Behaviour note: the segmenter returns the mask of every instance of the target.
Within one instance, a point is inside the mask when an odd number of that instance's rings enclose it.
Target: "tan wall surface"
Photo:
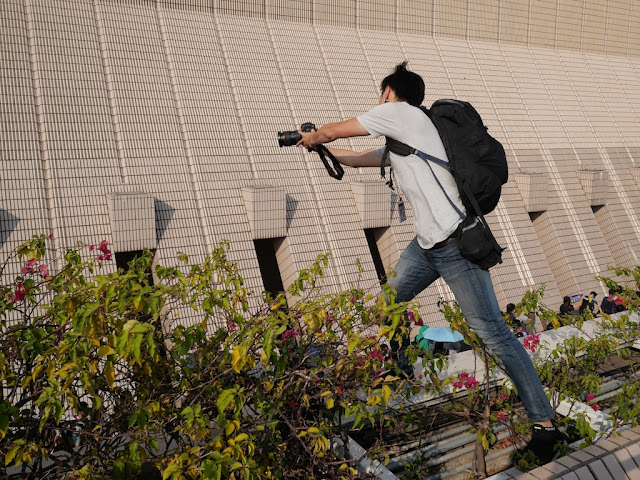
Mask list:
[[[309,120],[319,125],[356,116],[377,104],[379,81],[403,59],[426,79],[428,104],[438,98],[460,98],[474,103],[492,134],[506,145],[511,175],[498,208],[488,217],[498,239],[505,248],[504,263],[491,270],[500,305],[519,300],[525,290],[545,284],[547,305],[556,309],[564,295],[603,289],[593,277],[607,273],[609,265],[637,266],[640,249],[640,170],[635,168],[640,157],[640,35],[636,26],[640,4],[633,1],[437,1],[432,3],[405,1],[193,1],[5,0],[0,8],[0,119],[0,253],[3,257],[34,233],[52,233],[57,246],[113,240],[105,199],[110,192],[143,192],[155,199],[158,261],[169,264],[181,250],[198,262],[221,239],[231,239],[231,253],[252,290],[261,291],[262,284],[242,187],[271,186],[286,190],[286,238],[274,241],[285,286],[321,252],[332,253],[326,291],[346,288],[357,282],[376,290],[377,278],[350,182],[379,181],[379,170],[349,169],[341,183],[329,178],[315,153],[277,146],[275,134]],[[377,231],[378,245],[386,267],[391,267],[413,236],[411,208],[406,222],[399,223],[395,193],[391,194],[390,227]],[[547,179],[546,211],[529,212],[514,174],[538,174]],[[429,322],[441,323],[437,299],[453,297],[445,284],[440,281],[418,297]],[[585,172],[607,172],[606,204],[593,205],[584,183]],[[340,147],[362,149],[380,146],[382,140],[364,137],[336,143]],[[21,266],[13,263],[6,275],[16,274]],[[355,263],[359,258],[365,270],[360,276]]]

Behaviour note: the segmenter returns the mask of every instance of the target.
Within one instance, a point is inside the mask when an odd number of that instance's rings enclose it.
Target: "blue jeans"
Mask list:
[[[418,243],[416,237],[402,253],[395,269],[397,275],[389,280],[389,284],[396,290],[396,302],[405,302],[411,300],[441,276],[451,289],[469,326],[482,340],[488,349],[492,351],[501,361],[508,375],[514,384],[532,422],[541,422],[553,419],[554,413],[540,382],[539,378],[531,359],[523,346],[511,331],[503,319],[494,291],[489,271],[483,270],[460,255],[455,238],[441,248],[425,250]],[[392,351],[398,351],[398,344],[391,345]],[[407,338],[403,348],[410,342]]]

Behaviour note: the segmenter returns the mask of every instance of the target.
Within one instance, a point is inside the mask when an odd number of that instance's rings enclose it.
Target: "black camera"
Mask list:
[[[332,153],[327,148],[320,144],[316,147],[312,148],[308,148],[308,152],[317,152],[321,159],[329,175],[333,178],[340,180],[343,178],[344,172],[343,168]],[[284,132],[278,132],[278,143],[280,147],[287,146],[294,146],[303,138],[298,131],[286,131]],[[301,125],[300,130],[303,132],[310,132],[317,129],[313,123],[307,122]],[[328,163],[327,156],[331,159],[334,168]]]
[[[278,132],[278,143],[280,147],[287,146],[295,146],[302,138],[298,131],[287,131],[283,132]],[[317,129],[313,123],[307,122],[301,125],[300,130],[304,132],[310,132]]]

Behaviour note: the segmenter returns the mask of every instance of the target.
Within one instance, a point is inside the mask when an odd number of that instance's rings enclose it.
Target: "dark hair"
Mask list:
[[[509,313],[515,311],[515,304],[512,303],[508,303],[506,307],[506,312]]]
[[[399,99],[403,100],[416,107],[421,105],[424,99],[425,91],[425,85],[421,76],[406,69],[407,62],[405,61],[395,67],[394,72],[383,79],[381,83],[381,92],[384,92],[387,86],[391,88]]]
[[[563,299],[563,303],[567,303],[571,301],[571,300],[569,296],[565,296]]]

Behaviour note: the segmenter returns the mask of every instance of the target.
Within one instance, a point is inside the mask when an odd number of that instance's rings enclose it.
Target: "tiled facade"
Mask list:
[[[237,262],[251,290],[263,289],[254,240],[271,236],[285,286],[320,253],[331,253],[326,291],[336,291],[357,283],[375,289],[378,280],[363,229],[373,228],[383,262],[389,269],[413,235],[411,210],[405,223],[398,222],[397,196],[370,183],[380,181],[378,169],[347,171],[342,182],[329,177],[317,156],[297,148],[278,148],[276,134],[310,120],[318,125],[355,116],[377,104],[379,81],[404,59],[426,79],[427,102],[450,96],[472,102],[508,152],[511,176],[503,191],[502,203],[488,218],[500,243],[509,249],[492,273],[500,305],[518,300],[527,289],[545,284],[547,305],[556,309],[563,295],[604,289],[593,277],[605,274],[609,265],[636,266],[640,249],[640,121],[640,0],[437,0],[433,2],[382,0],[157,0],[1,0],[0,15],[0,253],[3,257],[34,233],[53,233],[57,248],[83,241],[146,245],[151,237],[144,223],[153,209],[158,262],[171,264],[180,250],[198,262],[221,239],[231,239],[230,257]],[[442,323],[436,300],[452,295],[440,281],[418,298],[429,323]],[[139,223],[133,214],[114,221],[116,199],[126,199],[141,198]],[[335,142],[340,147],[362,149],[380,145],[382,141],[363,137]],[[544,196],[525,181],[527,177],[544,177]],[[261,195],[274,205],[274,217],[266,215]],[[16,275],[20,265],[12,264],[5,274]],[[356,262],[359,258],[365,270],[361,277]]]

